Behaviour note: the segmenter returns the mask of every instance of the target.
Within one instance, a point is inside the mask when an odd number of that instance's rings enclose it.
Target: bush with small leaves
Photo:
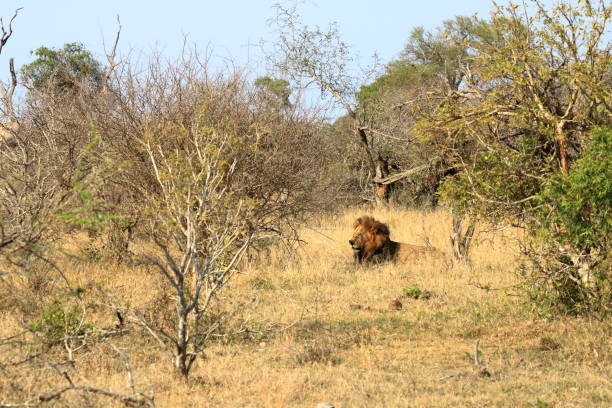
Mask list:
[[[426,290],[422,290],[416,286],[407,286],[403,288],[403,292],[405,296],[411,298],[419,300],[426,300],[430,298],[431,296],[431,292]]]
[[[46,343],[52,344],[63,338],[71,336],[82,336],[92,331],[94,327],[91,323],[86,322],[85,308],[80,301],[85,290],[82,286],[65,293],[58,295],[43,308],[38,318],[29,324],[29,329],[41,335]]]

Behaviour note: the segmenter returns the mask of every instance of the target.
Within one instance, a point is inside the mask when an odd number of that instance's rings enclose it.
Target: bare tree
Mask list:
[[[42,406],[50,402],[59,400],[63,396],[72,392],[76,392],[82,395],[97,395],[117,402],[126,407],[141,408],[155,408],[154,398],[136,390],[133,379],[132,369],[129,360],[125,355],[115,348],[115,349],[122,357],[130,390],[130,392],[125,394],[106,389],[75,382],[67,370],[62,370],[59,365],[53,364],[48,365],[57,376],[65,381],[66,385],[51,390],[34,396],[25,401],[13,402],[7,402],[0,399],[0,408],[35,407]]]
[[[17,85],[17,78],[14,67],[14,62],[13,58],[9,58],[9,70],[11,77],[11,81],[8,87],[2,82],[0,80],[0,91],[2,94],[3,104],[3,112],[10,120],[14,122],[16,118],[13,106],[13,95]],[[1,54],[5,45],[11,37],[13,33],[13,29],[12,25],[19,12],[22,8],[17,8],[9,21],[8,30],[5,28],[2,17],[0,17],[0,29],[1,33],[0,40],[0,54]]]
[[[295,6],[287,8],[277,4],[275,23],[278,30],[278,39],[275,52],[270,58],[274,68],[290,78],[295,83],[308,85],[312,83],[316,84],[322,93],[332,96],[352,120],[355,139],[363,153],[372,182],[375,186],[374,192],[378,203],[386,203],[389,199],[392,182],[383,182],[389,174],[389,165],[380,152],[376,158],[372,151],[371,138],[368,134],[369,129],[356,106],[355,97],[358,87],[357,79],[349,72],[352,59],[350,48],[341,38],[336,24],[331,24],[326,32],[317,27],[312,29],[301,23]]]
[[[180,155],[165,151],[161,144],[154,140],[141,140],[151,164],[159,190],[159,194],[143,191],[151,207],[150,233],[162,255],[146,254],[146,260],[157,267],[174,289],[176,302],[176,331],[172,334],[146,323],[142,318],[137,318],[166,349],[167,341],[173,346],[171,350],[176,368],[182,375],[187,376],[202,347],[215,327],[206,327],[202,330],[202,321],[214,297],[229,281],[236,272],[237,263],[251,243],[254,232],[248,221],[248,205],[240,200],[233,202],[227,181],[232,177],[236,166],[236,160],[225,163],[226,146],[229,142],[228,137],[209,132],[204,129],[193,129],[192,136],[184,141],[186,145]]]

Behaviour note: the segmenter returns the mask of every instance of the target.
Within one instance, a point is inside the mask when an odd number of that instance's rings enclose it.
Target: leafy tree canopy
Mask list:
[[[490,26],[488,22],[472,17],[458,16],[453,19],[444,21],[442,25],[435,30],[430,32],[421,27],[413,29],[405,46],[399,57],[388,64],[383,74],[370,84],[361,86],[358,96],[359,104],[375,103],[376,98],[385,92],[404,88],[421,86],[432,83],[432,81],[442,82],[452,89],[457,89],[463,78],[463,74],[460,68],[461,61],[468,57],[470,49],[466,46],[469,41],[479,38],[484,39],[490,37]]]
[[[25,65],[22,69],[22,74],[26,82],[30,84],[33,88],[40,89],[45,86],[52,86],[58,90],[65,91],[74,88],[77,83],[84,84],[93,89],[100,89],[103,79],[103,73],[101,65],[81,43],[74,42],[65,44],[63,48],[59,50],[48,48],[43,46],[32,52],[37,58],[32,63]]]
[[[267,76],[263,76],[256,79],[254,84],[258,88],[263,90],[278,98],[284,106],[290,106],[289,98],[291,91],[289,82],[283,79],[274,79]]]

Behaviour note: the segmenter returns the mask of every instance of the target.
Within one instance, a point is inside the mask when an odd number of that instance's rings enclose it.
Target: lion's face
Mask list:
[[[357,219],[353,226],[353,233],[349,243],[353,251],[355,261],[360,262],[367,260],[384,246],[389,240],[389,232],[387,226],[379,222],[368,216],[364,216]]]
[[[359,225],[354,228],[353,232],[352,237],[349,242],[353,251],[361,251],[363,248],[367,240],[371,238],[371,234],[366,231],[360,223]]]

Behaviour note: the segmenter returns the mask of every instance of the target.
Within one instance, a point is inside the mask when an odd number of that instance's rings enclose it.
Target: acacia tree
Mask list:
[[[87,87],[96,90],[102,87],[104,79],[104,72],[102,66],[82,44],[76,42],[65,44],[62,49],[58,50],[45,47],[40,47],[32,52],[37,58],[32,62],[23,66],[21,72],[27,85],[33,88],[40,89],[46,86],[61,91],[66,91],[78,85]]]
[[[149,159],[157,189],[142,191],[145,201],[149,203],[147,210],[147,229],[162,253],[161,257],[150,254],[145,255],[146,259],[157,267],[173,288],[176,299],[176,331],[170,334],[161,328],[149,325],[145,320],[139,319],[166,349],[166,341],[174,346],[170,349],[176,369],[186,377],[203,345],[216,327],[202,327],[203,319],[215,296],[236,272],[237,263],[252,242],[255,231],[249,221],[249,204],[239,198],[234,198],[228,185],[237,165],[237,159],[228,160],[230,137],[205,128],[191,128],[188,137],[181,136],[181,129],[150,129],[145,131],[145,137],[140,140]],[[168,149],[173,143],[177,143],[174,149]]]
[[[556,171],[566,175],[572,162],[581,152],[585,131],[598,124],[605,124],[610,120],[609,82],[610,47],[604,44],[602,36],[610,16],[610,8],[600,1],[598,10],[586,2],[575,6],[563,3],[549,11],[535,1],[536,11],[530,14],[513,5],[498,8],[482,35],[469,41],[470,55],[460,62],[465,81],[461,88],[443,95],[438,108],[418,124],[418,131],[430,138],[442,150],[450,152],[456,164],[462,171],[456,191],[480,204],[483,214],[520,214],[528,207],[540,188],[542,178]],[[468,151],[457,149],[468,143],[471,147]]]
[[[545,187],[571,175],[573,163],[580,158],[592,139],[591,131],[595,126],[610,126],[612,115],[610,100],[610,44],[606,42],[604,35],[612,10],[604,1],[593,2],[561,3],[549,9],[534,0],[528,8],[511,4],[497,7],[488,25],[483,27],[479,36],[467,39],[465,44],[469,52],[460,62],[463,78],[462,86],[450,92],[435,94],[441,101],[431,115],[424,115],[415,129],[448,153],[460,172],[445,181],[442,187],[442,196],[456,207],[494,222],[507,221],[529,228],[534,233],[546,227],[561,233],[568,225],[552,225],[546,220],[558,218],[550,215],[564,206],[546,202],[542,195]],[[554,283],[562,275],[563,301],[569,302],[596,297],[598,292],[584,283],[572,280],[577,265],[569,265],[562,274],[550,273],[552,266],[538,275],[539,282]],[[534,258],[544,251],[563,264],[568,257],[557,250],[560,243],[550,235],[538,244],[547,246],[548,250],[536,249],[527,251]],[[573,246],[568,252],[579,255],[591,252],[589,248]],[[556,200],[582,200],[587,198],[557,196]],[[550,210],[543,219],[542,206]],[[576,297],[570,293],[588,293]],[[600,248],[601,256],[608,251]]]

